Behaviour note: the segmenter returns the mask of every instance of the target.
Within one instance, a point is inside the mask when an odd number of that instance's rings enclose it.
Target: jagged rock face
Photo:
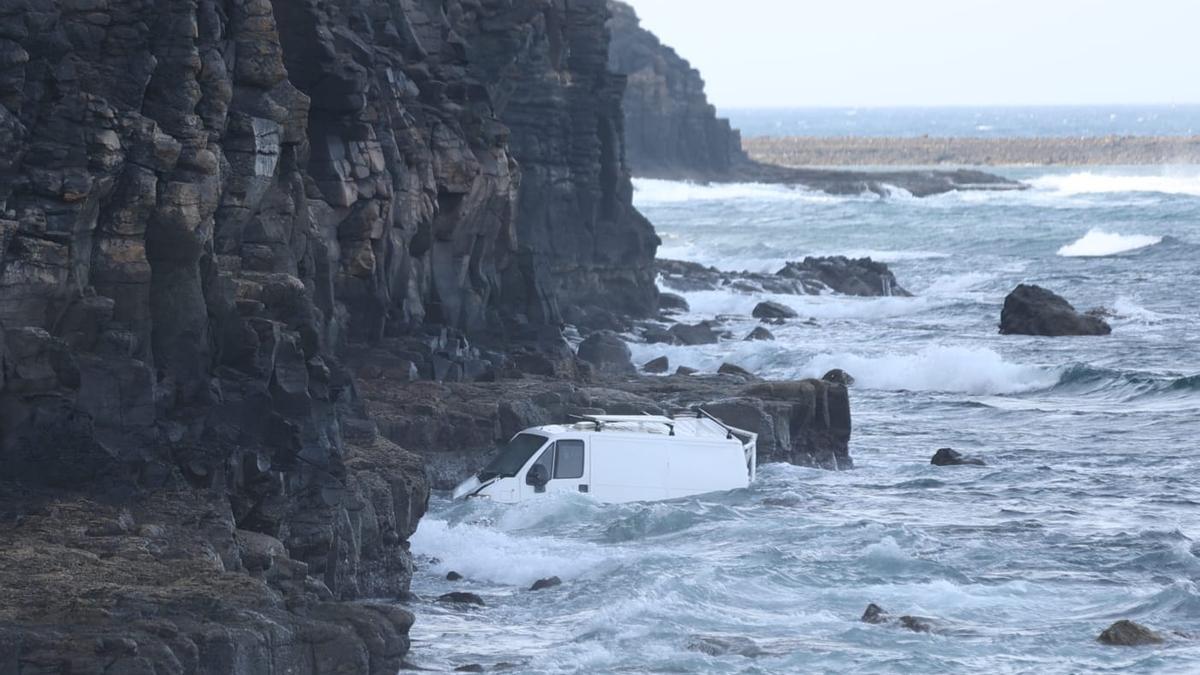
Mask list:
[[[605,0],[11,0],[0,5],[0,460],[7,478],[55,488],[110,490],[182,486],[225,495],[237,528],[274,537],[339,599],[402,593],[412,570],[405,543],[425,507],[429,489],[419,464],[396,447],[378,453],[352,379],[338,361],[345,344],[402,336],[434,323],[471,334],[496,335],[508,326],[556,324],[562,304],[581,300],[631,314],[651,314],[657,306],[652,259],[659,240],[631,204],[632,189],[623,158],[620,100],[625,78],[608,73]]]
[[[741,147],[740,133],[732,128],[728,120],[717,117],[715,108],[708,102],[700,73],[672,49],[642,27],[633,8],[621,2],[608,2],[613,16],[610,21],[612,35],[609,62],[611,70],[627,75],[628,81],[624,96],[627,160],[638,176],[673,178],[689,177],[714,178],[730,174],[735,167],[749,162]]]

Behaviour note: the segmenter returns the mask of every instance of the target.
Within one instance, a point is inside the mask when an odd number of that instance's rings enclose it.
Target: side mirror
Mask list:
[[[550,481],[549,470],[544,464],[535,464],[527,472],[525,481],[527,485],[537,488],[543,487]]]

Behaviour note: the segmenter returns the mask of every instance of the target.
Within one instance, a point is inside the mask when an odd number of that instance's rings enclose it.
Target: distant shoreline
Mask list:
[[[766,163],[792,167],[827,166],[926,166],[949,165],[988,166],[1068,166],[1200,164],[1200,136],[1014,137],[1004,138],[940,137],[756,137],[742,139],[743,148],[752,159]]]

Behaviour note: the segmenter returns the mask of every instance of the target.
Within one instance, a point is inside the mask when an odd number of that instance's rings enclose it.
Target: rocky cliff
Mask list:
[[[766,163],[750,158],[744,150],[740,132],[719,116],[707,99],[701,74],[671,48],[642,26],[633,8],[618,0],[609,0],[612,39],[608,60],[613,71],[626,75],[628,82],[623,101],[627,160],[638,177],[725,182],[757,182],[798,185],[835,194],[873,193],[886,197],[898,188],[918,197],[958,190],[1003,190],[1024,189],[1022,184],[980,171],[897,170],[884,172],[794,168],[796,163]]]
[[[610,2],[612,39],[609,62],[612,71],[627,75],[628,81],[623,104],[626,132],[626,150],[628,162],[639,176],[672,178],[693,177],[703,179],[730,174],[736,167],[749,161],[742,150],[740,133],[733,129],[727,119],[719,118],[705,93],[705,84],[700,72],[652,33],[642,28],[635,10],[624,2]]]
[[[429,489],[419,460],[377,435],[342,359],[348,345],[412,339],[423,373],[446,375],[487,367],[465,340],[498,338],[559,322],[562,307],[588,303],[629,315],[648,314],[657,306],[652,263],[658,238],[633,206],[623,156],[620,105],[624,79],[608,72],[604,0],[10,0],[0,5],[0,467],[0,523],[6,542],[0,669],[155,672],[314,672],[333,664],[355,671],[394,672],[406,649],[407,612],[334,601],[404,595],[412,571],[406,543],[425,507]],[[63,593],[63,603],[44,603],[39,588]]]

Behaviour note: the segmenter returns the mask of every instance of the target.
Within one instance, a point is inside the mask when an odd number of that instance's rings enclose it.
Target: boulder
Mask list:
[[[963,455],[957,451],[950,448],[940,448],[932,458],[930,464],[937,466],[954,466],[963,465],[986,466],[986,462],[981,459],[968,457]]]
[[[675,374],[679,376],[687,376],[694,375],[699,372],[697,369],[682,365],[676,368]]]
[[[466,605],[485,606],[483,599],[478,594],[467,592],[456,591],[441,595],[437,598],[437,602]]]
[[[463,579],[463,575],[455,571],[451,571],[447,573],[446,578],[447,581],[459,581]]]
[[[646,363],[642,366],[643,371],[652,374],[660,374],[668,372],[670,367],[668,357],[664,356],[661,356]]]
[[[718,343],[720,336],[714,328],[713,322],[706,321],[695,325],[681,324],[675,324],[669,330],[670,334],[681,344],[692,346]]]
[[[799,316],[797,312],[789,307],[780,303],[772,301],[765,301],[760,303],[752,310],[752,317],[760,319],[786,319],[795,318]]]
[[[559,586],[562,584],[562,580],[556,576],[552,576],[550,577],[537,580],[530,588],[531,591],[537,591]]]
[[[744,341],[773,341],[776,339],[772,332],[763,326],[756,326],[744,339]]]
[[[724,375],[731,375],[741,377],[750,380],[757,380],[759,378],[749,371],[737,365],[728,363],[723,363],[718,370],[718,373]]]
[[[1020,284],[1006,298],[1001,314],[1000,333],[1005,335],[1060,336],[1099,336],[1111,334],[1112,329],[1103,318],[1078,312],[1068,301],[1051,291],[1035,285]]]
[[[685,313],[690,311],[690,306],[686,299],[682,296],[677,294],[666,292],[659,293],[659,311],[666,313]]]
[[[1161,644],[1165,641],[1163,637],[1145,626],[1129,620],[1119,620],[1099,634],[1098,641],[1104,644],[1114,646],[1141,646]]]
[[[581,359],[591,364],[601,372],[611,374],[626,374],[635,372],[629,347],[617,334],[610,331],[601,331],[591,335],[580,344],[578,354]]]
[[[869,258],[851,259],[844,256],[808,257],[799,262],[789,262],[777,272],[777,276],[798,280],[824,287],[842,294],[860,296],[896,296],[907,297],[912,295],[898,284],[894,275],[884,263],[876,262]]]
[[[866,609],[860,620],[865,623],[876,625],[889,625],[894,624],[901,628],[914,632],[923,633],[933,632],[933,627],[928,619],[909,615],[904,615],[894,618],[883,609],[875,603],[870,603]]]
[[[824,381],[848,387],[855,383],[855,378],[845,371],[841,369],[832,369],[820,378]]]

